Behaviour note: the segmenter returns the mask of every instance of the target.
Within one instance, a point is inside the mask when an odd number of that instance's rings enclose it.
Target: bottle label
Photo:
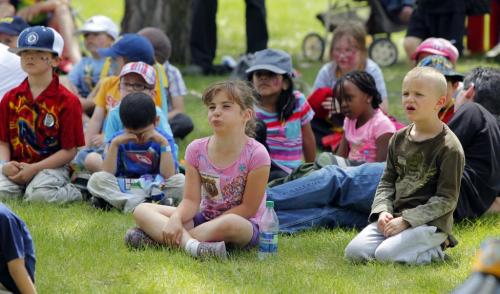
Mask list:
[[[278,243],[278,234],[274,232],[262,232],[260,233],[259,244],[259,250],[260,252],[271,253],[277,253]]]

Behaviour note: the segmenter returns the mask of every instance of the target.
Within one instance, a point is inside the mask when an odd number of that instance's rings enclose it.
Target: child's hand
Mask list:
[[[408,222],[406,221],[401,217],[398,217],[391,220],[385,225],[384,234],[385,237],[390,237],[395,235],[401,232],[406,229],[410,226]]]
[[[328,117],[329,117],[333,114],[341,113],[340,105],[337,99],[335,101],[333,97],[326,97],[326,99],[321,103],[322,107],[326,110],[328,110]]]
[[[144,134],[143,137],[141,141],[144,142],[148,142],[153,141],[162,145],[167,146],[168,144],[168,142],[166,138],[160,134],[157,130],[154,129]]]
[[[163,240],[165,244],[171,247],[176,247],[180,246],[181,242],[181,238],[183,233],[183,226],[181,222],[178,218],[172,217],[171,217],[162,230]]]
[[[393,219],[393,215],[391,213],[387,212],[383,212],[379,214],[378,222],[377,223],[377,227],[379,231],[379,232],[383,233],[388,222]]]
[[[126,143],[130,142],[134,142],[136,143],[139,141],[137,137],[137,135],[131,133],[125,132],[124,133],[115,137],[111,142],[117,146]]]
[[[98,147],[102,145],[104,141],[104,136],[102,134],[98,134],[96,135],[91,138],[91,142],[92,146],[94,146]]]
[[[35,165],[33,164],[24,163],[20,163],[20,169],[18,173],[14,175],[9,177],[9,179],[15,183],[20,184],[25,184],[29,183],[32,179],[39,171]]]
[[[15,161],[11,161],[6,163],[5,163],[2,168],[2,172],[5,176],[10,177],[16,175],[21,169],[21,165],[19,162]]]

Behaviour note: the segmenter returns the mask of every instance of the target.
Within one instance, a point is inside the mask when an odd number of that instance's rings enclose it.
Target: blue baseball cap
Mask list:
[[[141,61],[146,63],[150,65],[154,65],[154,50],[152,45],[148,39],[140,35],[136,34],[128,33],[130,34],[125,34],[120,38],[109,48],[104,48],[98,49],[98,54],[102,57],[124,57],[130,62],[137,62]]]
[[[9,17],[1,18],[0,21],[0,33],[13,36],[17,36],[26,28],[30,26],[22,19],[23,18],[16,16],[12,16],[14,17]]]
[[[44,51],[54,53],[61,57],[64,45],[64,41],[59,33],[53,29],[49,27],[39,26],[33,26],[25,29],[21,32],[18,38],[17,44],[17,48],[9,48],[8,51],[18,54],[23,51],[29,50]]]

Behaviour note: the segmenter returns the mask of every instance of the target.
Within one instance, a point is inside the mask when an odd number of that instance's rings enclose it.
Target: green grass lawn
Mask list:
[[[355,265],[343,260],[343,250],[357,232],[339,229],[311,231],[292,236],[280,236],[279,253],[276,258],[264,261],[257,260],[257,251],[245,252],[236,252],[225,262],[208,261],[202,262],[191,258],[182,252],[164,249],[160,250],[130,251],[124,246],[123,239],[126,229],[134,225],[131,216],[115,212],[102,212],[92,208],[86,203],[57,206],[45,204],[30,204],[17,200],[11,200],[6,203],[25,220],[34,238],[37,258],[36,286],[41,293],[166,293],[189,292],[260,293],[270,292],[365,293],[399,292],[416,293],[440,293],[449,292],[466,278],[470,271],[472,260],[481,241],[490,236],[500,236],[500,216],[489,216],[455,226],[454,233],[460,242],[458,246],[448,251],[449,258],[445,263],[421,267],[370,263],[363,265]],[[315,18],[316,13],[325,10],[327,1],[267,0],[270,37],[269,46],[288,50],[294,56],[294,64],[303,75],[302,79],[311,86],[321,64],[305,62],[301,57],[301,42],[306,33],[312,31],[324,33],[324,29]],[[236,56],[245,51],[244,30],[244,1],[220,0],[218,13],[219,33],[218,59],[225,54]],[[192,92],[186,99],[187,112],[194,118],[196,130],[180,143],[183,157],[185,147],[192,139],[210,135],[206,117],[206,111],[198,96],[209,84],[227,77],[184,77],[188,87]],[[383,70],[389,94],[391,113],[404,120],[399,101],[401,82],[408,67],[402,55],[400,62],[394,66]],[[95,0],[72,1],[73,5],[84,18],[97,14],[106,14],[118,22],[123,12],[123,1],[115,0],[103,2]],[[469,58],[461,62],[457,69],[463,73],[480,64],[486,64],[483,60]],[[393,37],[400,48],[403,34],[399,33]]]

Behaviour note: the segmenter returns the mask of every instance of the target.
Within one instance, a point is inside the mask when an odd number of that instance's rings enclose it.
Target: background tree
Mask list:
[[[171,62],[179,64],[189,64],[190,59],[189,44],[189,38],[191,19],[191,0],[125,0],[125,12],[121,24],[121,29],[123,33],[131,33],[136,32],[143,28],[148,26],[160,28],[165,32],[170,39],[172,44],[172,54],[170,58]]]

